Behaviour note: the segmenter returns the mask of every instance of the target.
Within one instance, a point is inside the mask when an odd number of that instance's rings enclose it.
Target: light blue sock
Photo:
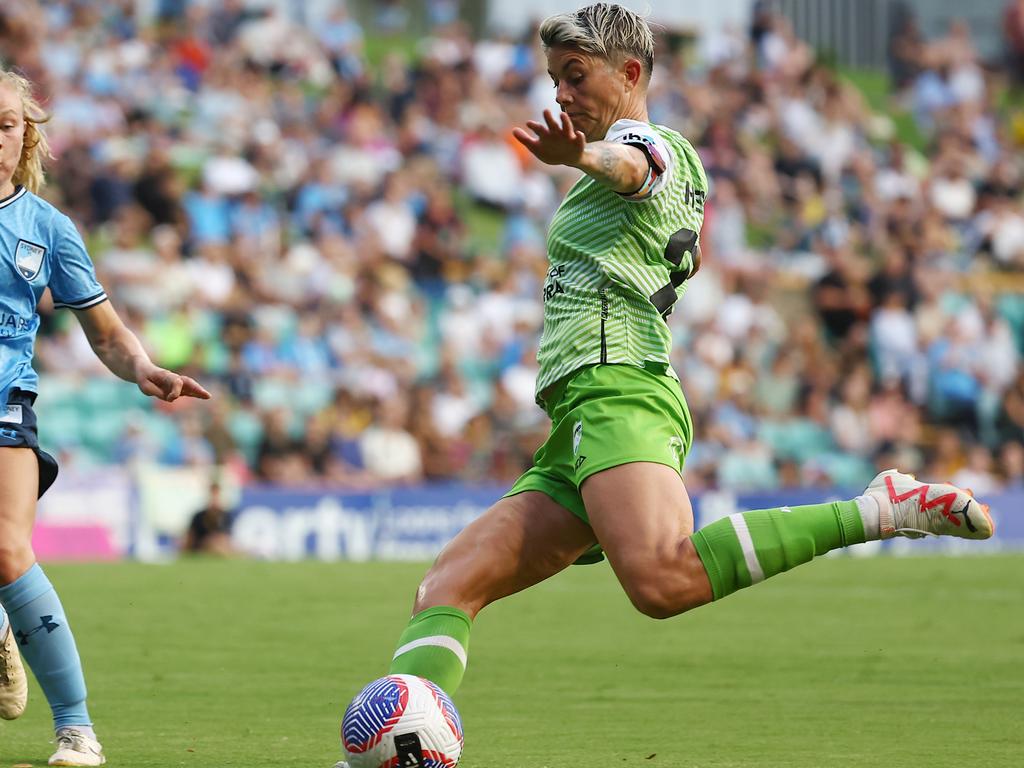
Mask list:
[[[71,725],[92,726],[86,705],[86,688],[79,655],[61,603],[53,587],[40,566],[36,564],[14,582],[0,587],[0,601],[7,613],[22,655],[32,670],[52,709],[55,728]]]

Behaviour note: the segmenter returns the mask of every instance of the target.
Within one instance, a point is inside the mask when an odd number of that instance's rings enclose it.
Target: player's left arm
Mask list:
[[[112,373],[125,380],[135,382],[143,393],[171,403],[181,396],[209,399],[211,394],[190,377],[178,374],[155,365],[134,333],[126,327],[108,300],[86,309],[74,311],[96,355]]]

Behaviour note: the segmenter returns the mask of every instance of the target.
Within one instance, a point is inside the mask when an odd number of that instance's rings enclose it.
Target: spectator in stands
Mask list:
[[[826,244],[824,248],[828,262],[829,270],[815,285],[814,302],[829,339],[836,343],[844,342],[856,324],[866,319],[870,312],[870,298],[865,288],[854,257],[847,248],[838,245]]]
[[[915,16],[903,3],[897,3],[892,6],[890,27],[893,31],[888,44],[889,75],[896,91],[901,91],[913,81],[919,72],[924,40]]]
[[[1024,0],[1008,0],[1003,17],[1003,27],[1006,44],[1006,55],[1009,72],[1018,84],[1024,84]]]
[[[1000,463],[1000,468],[1003,490],[1008,491],[1024,491],[1024,444],[1016,441],[1008,441],[1001,446],[999,455]]]
[[[220,483],[215,481],[210,484],[206,505],[192,516],[181,545],[182,552],[189,554],[203,554],[224,557],[237,555],[237,551],[231,541],[232,512],[225,501]]]
[[[420,481],[423,476],[423,463],[419,446],[407,427],[409,416],[409,407],[400,399],[388,398],[378,401],[372,425],[365,430],[360,441],[360,450],[363,463],[374,476],[390,483],[408,484]]]
[[[1003,395],[998,422],[998,431],[1001,442],[1019,442],[1024,443],[1024,371],[1020,371],[1013,382]]]
[[[308,470],[302,441],[292,433],[289,412],[282,407],[267,413],[263,421],[263,435],[256,454],[256,476],[263,482],[282,485],[302,485],[308,479]]]
[[[965,466],[951,477],[951,482],[957,483],[962,487],[971,489],[973,493],[980,497],[997,492],[1000,487],[1000,482],[994,471],[994,461],[991,451],[983,444],[973,444],[969,450]]]

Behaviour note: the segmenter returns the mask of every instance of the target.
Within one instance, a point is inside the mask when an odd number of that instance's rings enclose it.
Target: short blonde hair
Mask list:
[[[648,79],[653,71],[655,43],[653,35],[647,23],[639,14],[614,3],[596,3],[571,13],[560,14],[549,17],[540,25],[539,34],[545,49],[562,46],[599,56],[609,61],[618,54],[638,58],[642,63]]]
[[[52,157],[47,139],[42,124],[50,120],[51,116],[45,112],[34,96],[31,82],[17,73],[0,69],[0,84],[9,86],[20,96],[24,113],[25,127],[21,157],[12,179],[14,184],[23,186],[36,194],[45,183],[43,161]]]

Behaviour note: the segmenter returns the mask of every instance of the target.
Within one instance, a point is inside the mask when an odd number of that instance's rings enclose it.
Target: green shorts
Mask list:
[[[589,520],[579,488],[589,476],[612,467],[635,462],[651,462],[667,465],[681,473],[692,439],[691,418],[678,381],[664,373],[663,365],[644,368],[623,364],[604,364],[585,367],[557,382],[545,394],[545,409],[552,421],[550,435],[534,456],[534,465],[516,481],[506,497],[532,490],[541,491],[589,525]],[[598,547],[579,562],[601,560]]]

